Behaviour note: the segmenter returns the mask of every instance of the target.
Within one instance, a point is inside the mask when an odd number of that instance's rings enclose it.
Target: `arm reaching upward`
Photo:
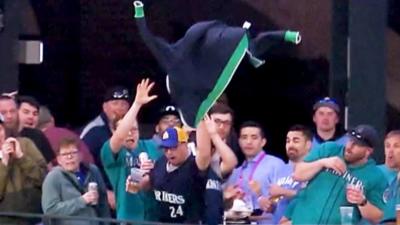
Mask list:
[[[110,144],[111,148],[114,153],[118,153],[125,139],[132,128],[133,124],[137,124],[137,115],[142,105],[146,104],[151,101],[158,97],[155,95],[149,96],[149,93],[154,86],[154,82],[150,83],[149,79],[143,79],[137,86],[136,90],[136,94],[134,102],[126,114],[121,121],[119,125],[113,134],[110,140]]]

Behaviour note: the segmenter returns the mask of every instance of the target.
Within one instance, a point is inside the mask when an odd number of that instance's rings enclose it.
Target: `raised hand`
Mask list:
[[[217,127],[215,121],[211,118],[210,117],[210,116],[206,114],[204,118],[204,123],[206,127],[207,131],[208,132],[210,136],[217,134]]]
[[[146,79],[143,79],[137,86],[135,99],[135,103],[138,104],[142,105],[146,104],[151,101],[158,97],[156,96],[158,95],[153,95],[149,96],[149,92],[150,92],[154,85],[154,82],[149,83],[151,82],[150,81],[147,77]]]

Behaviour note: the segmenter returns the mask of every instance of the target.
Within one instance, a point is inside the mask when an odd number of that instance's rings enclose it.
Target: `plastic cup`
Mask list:
[[[341,220],[341,224],[344,225],[352,225],[353,213],[354,207],[350,206],[341,206],[340,208]]]

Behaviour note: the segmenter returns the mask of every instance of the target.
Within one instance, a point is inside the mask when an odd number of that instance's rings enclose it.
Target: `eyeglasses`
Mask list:
[[[214,121],[218,126],[222,125],[226,126],[230,126],[232,123],[232,121],[228,120],[215,119]]]
[[[66,158],[74,156],[78,154],[79,150],[75,149],[77,150],[71,151],[73,152],[60,153],[59,155],[62,157]]]
[[[125,99],[129,98],[129,91],[126,89],[121,89],[123,90],[114,91],[113,94],[113,98],[120,99],[124,98]]]
[[[355,138],[355,139],[359,141],[360,142],[356,143],[362,146],[371,147],[373,147],[373,146],[368,139],[364,138],[360,133],[354,130],[353,129],[350,133],[351,136]]]

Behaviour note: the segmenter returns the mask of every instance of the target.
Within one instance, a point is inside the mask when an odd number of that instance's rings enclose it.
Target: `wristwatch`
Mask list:
[[[364,198],[362,202],[357,205],[359,206],[365,206],[367,203],[368,202],[366,198],[364,196]]]

